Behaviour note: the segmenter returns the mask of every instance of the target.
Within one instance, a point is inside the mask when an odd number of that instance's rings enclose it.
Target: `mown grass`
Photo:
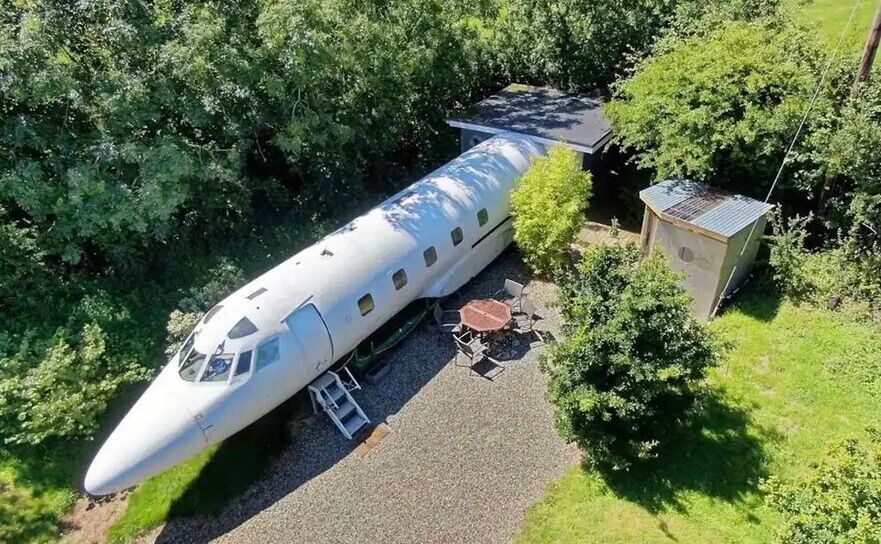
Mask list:
[[[713,324],[734,345],[722,365],[711,373],[708,386],[711,392],[693,424],[674,440],[657,461],[625,475],[609,477],[586,468],[575,468],[551,488],[543,502],[530,509],[518,543],[593,543],[714,542],[771,543],[781,519],[765,505],[757,484],[769,473],[791,478],[804,473],[832,439],[861,433],[881,417],[881,330],[843,314],[797,308],[787,303],[778,308],[776,300],[753,293]]]
[[[831,46],[836,44],[849,18],[855,2],[860,2],[851,27],[845,39],[845,46],[851,50],[861,47],[865,42],[875,13],[878,6],[878,0],[815,0],[802,7],[800,11],[805,21],[817,24],[819,35]]]

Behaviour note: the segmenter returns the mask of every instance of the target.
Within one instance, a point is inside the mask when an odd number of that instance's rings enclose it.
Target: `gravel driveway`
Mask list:
[[[291,444],[264,478],[217,518],[174,520],[152,536],[159,542],[197,542],[215,540],[224,542],[403,543],[511,542],[528,507],[541,499],[547,487],[578,459],[573,447],[564,443],[553,428],[552,411],[545,397],[545,380],[536,363],[543,347],[526,342],[514,343],[501,350],[502,368],[485,368],[487,377],[469,374],[469,368],[454,365],[454,350],[448,337],[422,327],[389,354],[392,370],[376,385],[364,384],[364,390],[354,394],[374,424],[385,424],[390,432],[365,454],[358,440],[346,441],[324,414],[299,421]],[[528,281],[527,293],[540,309],[539,329],[557,332],[560,319],[547,303],[553,298],[552,285],[527,279],[517,254],[509,250],[446,305],[451,308],[472,298],[488,296],[501,286],[505,277]]]

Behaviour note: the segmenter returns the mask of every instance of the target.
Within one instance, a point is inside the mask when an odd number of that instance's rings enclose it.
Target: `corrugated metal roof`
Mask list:
[[[674,216],[680,220],[704,230],[729,238],[746,228],[773,208],[772,205],[741,195],[728,193],[701,183],[678,179],[670,179],[654,185],[640,192],[640,198],[654,211]]]

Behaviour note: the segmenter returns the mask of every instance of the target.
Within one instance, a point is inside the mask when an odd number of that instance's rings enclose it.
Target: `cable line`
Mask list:
[[[808,106],[788,147],[781,162],[780,166],[764,201],[768,203],[781,177],[787,162],[815,105],[824,86],[828,75],[839,53],[841,47],[849,31],[858,8],[861,4],[861,0],[855,0],[849,17],[839,37],[836,45],[823,71],[819,82],[812,96]],[[735,264],[711,315],[711,317],[715,317],[724,299],[731,282],[738,268],[738,264]],[[740,253],[738,260],[743,256],[751,243],[758,223],[754,222]]]

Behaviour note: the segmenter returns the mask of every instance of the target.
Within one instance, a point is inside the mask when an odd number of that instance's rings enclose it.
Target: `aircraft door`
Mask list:
[[[295,336],[302,351],[303,356],[316,371],[329,367],[333,361],[333,351],[331,339],[325,324],[320,314],[313,304],[307,304],[297,310],[284,320],[291,333]]]

